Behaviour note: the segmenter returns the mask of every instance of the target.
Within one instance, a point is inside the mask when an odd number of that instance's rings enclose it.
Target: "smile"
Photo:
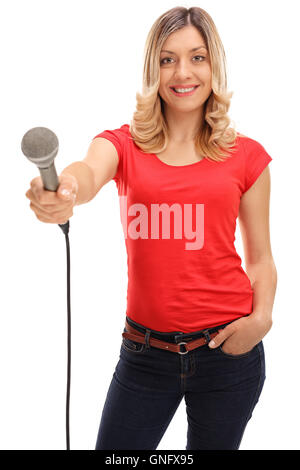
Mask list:
[[[191,89],[188,89],[188,91],[175,91],[175,89],[171,87],[170,88],[172,92],[175,96],[182,97],[189,96],[193,95],[196,90],[199,86],[199,85],[196,86]],[[187,89],[182,89],[185,90]]]

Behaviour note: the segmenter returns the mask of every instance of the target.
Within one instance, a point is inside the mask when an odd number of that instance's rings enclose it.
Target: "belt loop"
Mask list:
[[[207,344],[209,343],[211,339],[210,336],[208,328],[207,330],[205,330],[204,329],[203,334],[205,337]]]
[[[146,329],[145,339],[146,341],[146,349],[150,349],[149,339],[151,330],[150,329]]]

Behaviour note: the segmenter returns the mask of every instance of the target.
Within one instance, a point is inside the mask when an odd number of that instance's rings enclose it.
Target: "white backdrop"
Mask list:
[[[93,137],[104,129],[113,129],[130,122],[135,106],[135,93],[142,90],[143,49],[147,33],[158,16],[174,6],[201,6],[212,16],[222,39],[227,57],[229,90],[234,91],[230,114],[239,131],[259,141],[271,156],[271,209],[270,216],[272,249],[278,273],[278,284],[273,313],[274,325],[264,340],[267,378],[262,394],[244,435],[241,449],[300,449],[299,425],[300,417],[299,394],[299,332],[300,328],[299,275],[299,120],[298,1],[237,0],[204,0],[199,3],[161,0],[154,5],[145,0],[119,1],[102,2],[98,0],[12,0],[0,4],[1,75],[2,183],[0,187],[1,216],[0,377],[0,449],[65,449],[65,421],[67,362],[67,316],[66,251],[65,238],[58,225],[41,223],[31,210],[25,194],[33,178],[39,175],[37,168],[25,158],[19,147],[25,132],[35,126],[49,127],[58,135],[60,147],[55,163],[58,174],[73,161],[82,160]],[[89,204],[75,207],[70,223],[71,271],[72,357],[70,419],[71,449],[94,450],[102,410],[113,371],[118,360],[126,309],[127,271],[125,244],[119,214],[118,196],[115,181],[110,181]],[[157,449],[185,449],[187,426],[185,405],[183,400]],[[243,249],[238,225],[235,248],[243,259]]]

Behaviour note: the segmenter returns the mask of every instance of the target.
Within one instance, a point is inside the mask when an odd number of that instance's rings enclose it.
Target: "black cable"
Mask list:
[[[65,235],[67,252],[67,304],[68,318],[67,333],[68,337],[67,341],[68,347],[67,375],[67,384],[66,407],[66,440],[67,446],[66,450],[70,450],[70,443],[69,420],[70,396],[70,389],[71,367],[71,313],[70,290],[70,249],[68,233],[69,233],[69,221],[64,224],[58,224],[61,229]]]

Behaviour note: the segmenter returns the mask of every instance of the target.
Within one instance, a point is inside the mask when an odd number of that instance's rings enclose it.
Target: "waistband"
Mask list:
[[[184,340],[187,341],[195,339],[202,336],[207,332],[212,333],[216,332],[221,329],[224,328],[235,320],[209,328],[193,332],[186,333],[182,332],[162,332],[145,327],[142,325],[133,321],[126,314],[126,319],[129,325],[130,325],[134,328],[139,331],[143,334],[149,332],[152,337],[158,339],[168,342],[173,343],[177,343]],[[124,328],[124,332],[127,330]]]

